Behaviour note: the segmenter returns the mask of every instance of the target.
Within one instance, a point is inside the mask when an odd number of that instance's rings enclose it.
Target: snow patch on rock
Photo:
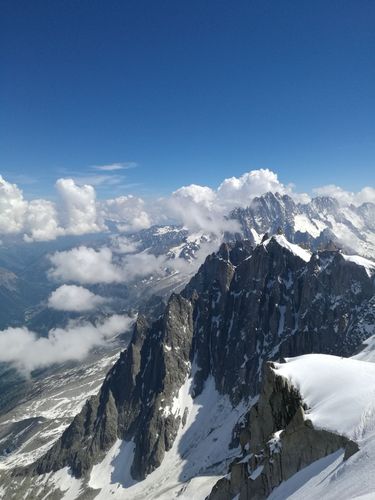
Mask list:
[[[309,262],[311,258],[311,253],[298,245],[289,242],[284,235],[275,235],[270,238],[264,242],[264,246],[265,244],[266,248],[273,238],[280,246],[281,246],[285,248],[306,262]]]
[[[354,263],[365,268],[367,273],[369,277],[371,277],[375,270],[375,262],[372,261],[363,257],[356,255],[346,255],[342,254],[343,258],[347,261],[353,262]]]

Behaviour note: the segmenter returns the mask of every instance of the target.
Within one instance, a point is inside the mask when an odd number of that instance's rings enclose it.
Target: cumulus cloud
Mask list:
[[[15,233],[22,231],[24,223],[24,219],[27,208],[27,203],[23,198],[22,191],[17,186],[6,181],[0,175],[0,231],[2,234]]]
[[[195,273],[204,261],[208,254],[217,251],[220,241],[216,238],[208,240],[198,238],[199,248],[194,255],[194,259],[188,260],[182,257],[177,256],[174,258],[170,258],[166,255],[154,255],[146,251],[125,255],[122,261],[122,265],[124,281],[131,281],[137,278],[143,278],[151,275],[164,276],[177,272],[189,276]]]
[[[203,186],[193,184],[176,190],[165,202],[169,210],[169,214],[188,228],[194,231],[203,230],[218,235],[226,231],[234,232],[239,228],[234,226],[234,222],[227,219],[227,215],[236,207],[248,207],[254,198],[270,191],[290,195],[298,202],[306,202],[310,199],[307,194],[295,192],[292,185],[285,185],[279,181],[277,174],[267,169],[260,169],[248,172],[239,177],[233,177],[225,179],[216,190]]]
[[[125,283],[133,280],[147,277],[151,275],[164,276],[174,272],[178,272],[189,275],[197,270],[208,254],[217,250],[220,240],[216,239],[208,240],[198,238],[197,242],[201,246],[195,253],[195,257],[192,261],[188,261],[184,258],[180,257],[171,258],[167,255],[155,255],[146,251],[134,252],[137,247],[132,244],[128,247],[125,241],[125,249],[121,249],[121,241],[117,250],[104,247],[97,250],[93,248],[82,246],[65,251],[57,252],[50,256],[50,260],[53,266],[49,271],[50,278],[62,282],[72,282],[81,284],[118,283]],[[93,304],[98,305],[97,300],[106,300],[97,296],[81,286],[68,285],[64,284],[51,294],[49,301],[50,306],[63,310],[84,310],[83,306],[76,304]]]
[[[211,208],[214,203],[216,199],[216,195],[215,191],[208,187],[198,185],[194,184],[190,184],[192,185],[182,187],[175,191],[173,194],[174,197],[193,202],[193,203],[201,205],[207,208]]]
[[[364,203],[368,202],[375,203],[375,189],[371,187],[366,187],[358,192],[353,192],[347,191],[338,186],[332,184],[313,189],[314,194],[318,196],[327,196],[335,198],[342,206],[347,206],[351,204],[358,206]]]
[[[248,172],[239,177],[233,177],[225,179],[220,185],[218,189],[218,195],[223,202],[231,206],[242,205],[248,205],[253,198],[269,191],[275,192],[277,191],[283,193],[285,190],[285,186],[279,182],[277,174],[267,169],[261,169]]]
[[[168,197],[158,200],[157,206],[145,207],[153,216],[153,221],[159,223],[170,220],[185,227],[191,232],[204,231],[218,236],[226,231],[233,232],[237,231],[238,227],[234,221],[228,220],[228,215],[233,208],[249,206],[254,198],[270,191],[289,195],[299,202],[308,202],[310,198],[306,193],[297,193],[291,184],[283,184],[278,178],[276,173],[268,169],[258,169],[245,173],[238,177],[227,178],[215,189],[210,187],[193,184],[179,188]]]
[[[101,201],[97,201],[94,186],[119,182],[116,172],[134,165],[130,163],[113,163],[115,164],[92,166],[99,174],[76,179],[59,179],[56,183],[58,198],[56,203],[41,199],[26,201],[17,185],[9,183],[0,176],[0,234],[13,233],[23,233],[27,241],[50,240],[62,235],[79,235],[108,230],[105,221],[113,223],[119,232],[129,233],[148,228],[154,224],[174,223],[183,225],[191,232],[203,231],[218,236],[226,231],[234,231],[234,221],[228,221],[227,216],[234,207],[247,207],[254,198],[270,191],[292,196],[296,201],[306,203],[310,197],[306,194],[297,192],[293,185],[282,183],[275,172],[268,169],[251,170],[238,177],[227,178],[215,189],[210,187],[193,184],[179,188],[168,196],[155,200],[145,200],[137,196],[127,195]],[[375,202],[375,189],[367,186],[357,193],[348,192],[335,185],[328,185],[314,190],[314,194],[334,196],[343,205],[353,204],[358,205],[368,201]]]
[[[152,224],[151,217],[145,208],[145,202],[141,198],[131,195],[126,196],[122,196],[112,199],[107,200],[102,204],[103,216],[106,220],[116,223],[117,227],[120,232],[135,232],[140,230],[149,228]]]
[[[11,364],[24,374],[28,374],[35,369],[49,366],[56,363],[62,363],[68,361],[78,361],[84,359],[93,347],[103,345],[109,340],[122,333],[128,331],[134,320],[127,316],[113,315],[103,321],[95,323],[78,321],[71,322],[66,328],[58,328],[50,330],[47,337],[40,337],[34,332],[25,327],[19,328],[9,328],[0,332],[0,361]]]
[[[146,277],[153,273],[160,274],[164,274],[169,260],[166,256],[156,256],[147,252],[142,252],[131,254],[126,254],[116,261],[114,260],[112,250],[107,247],[103,247],[98,250],[84,246],[80,246],[67,251],[57,252],[49,257],[53,267],[48,273],[51,278],[61,282],[73,282],[81,284],[90,284],[128,282],[135,278]],[[67,290],[62,286],[64,292]],[[58,298],[62,295],[60,291]]]
[[[78,235],[100,231],[106,229],[97,209],[95,189],[88,185],[79,186],[71,179],[59,179],[56,183],[56,187],[59,198],[57,205],[50,201],[42,199],[35,199],[31,201],[25,200],[22,191],[14,184],[8,182],[0,176],[0,234],[17,233],[24,233],[25,241],[48,241],[62,235]]]
[[[83,312],[91,311],[108,302],[107,298],[95,294],[86,288],[81,286],[64,284],[52,292],[48,300],[48,306],[51,308],[62,311]]]
[[[94,188],[89,185],[78,186],[73,179],[59,179],[56,183],[56,188],[61,200],[61,218],[66,234],[83,234],[102,230],[105,227],[99,222],[98,217],[96,203],[96,194]]]
[[[297,199],[297,201],[309,201],[308,195],[303,193],[295,193],[293,190],[293,185],[285,185],[280,182],[276,173],[268,169],[260,169],[248,172],[239,177],[232,177],[224,180],[220,185],[217,191],[220,202],[229,208],[239,207],[245,207],[249,205],[254,197],[260,196],[267,192],[278,192],[281,194],[287,194]]]
[[[67,251],[57,252],[49,257],[53,267],[49,272],[49,276],[58,281],[69,282],[71,281],[83,284],[110,283],[114,283],[123,281],[124,277],[123,269],[113,261],[113,255],[111,250],[107,247],[103,247],[97,250],[84,246],[80,246]]]
[[[192,184],[181,188],[175,191],[165,202],[167,212],[172,219],[181,224],[191,232],[196,232],[203,231],[217,235],[224,233],[226,231],[233,231],[237,230],[237,223],[226,218],[228,213],[224,207],[220,205],[217,195],[211,188]]]
[[[118,182],[115,175],[99,175],[78,179],[59,179],[56,183],[56,188],[59,198],[57,205],[45,200],[35,200],[30,203],[26,202],[17,186],[3,181],[1,185],[0,200],[3,215],[0,221],[0,232],[26,232],[28,241],[53,239],[61,235],[76,235],[105,230],[104,220],[112,221],[120,232],[133,232],[149,228],[152,224],[173,221],[183,225],[190,231],[207,231],[216,234],[234,230],[233,223],[227,220],[226,216],[231,209],[237,206],[247,206],[254,197],[269,191],[292,194],[301,199],[301,195],[294,194],[292,187],[283,185],[278,179],[276,174],[265,168],[249,172],[239,177],[226,178],[216,190],[209,187],[192,184],[176,190],[168,197],[147,203],[142,199],[134,195],[121,196],[101,202],[96,202],[96,194],[93,185],[99,185],[104,182]],[[114,164],[92,167],[107,173],[125,168],[129,168],[130,164]]]
[[[59,224],[57,211],[55,205],[50,201],[41,199],[32,200],[28,205],[28,208],[25,216],[24,227],[26,232],[25,237],[25,241],[45,241],[52,240],[61,235],[64,234],[64,230]]]

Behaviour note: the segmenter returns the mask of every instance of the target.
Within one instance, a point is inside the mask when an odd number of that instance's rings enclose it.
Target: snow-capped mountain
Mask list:
[[[289,196],[270,192],[260,197],[254,198],[249,207],[244,209],[240,208],[236,209],[231,213],[231,217],[239,221],[244,236],[258,244],[264,233],[275,234],[280,227],[289,241],[307,245],[315,250],[331,241],[337,242],[339,248],[343,248],[348,252],[371,258],[375,258],[375,203],[365,203],[359,206],[341,206],[336,199],[329,197],[314,197],[308,204],[297,203]]]
[[[371,258],[375,258],[375,204],[367,202],[359,206],[351,205],[343,206],[334,198],[326,196],[313,197],[309,203],[297,203],[290,195],[269,192],[252,200],[247,208],[236,208],[228,215],[228,219],[237,221],[239,234],[256,245],[260,242],[264,234],[276,234],[280,229],[290,241],[307,246],[315,250],[323,247],[331,241],[336,242],[338,247],[343,248],[348,252]],[[147,250],[155,255],[167,255],[173,258],[180,257],[192,260],[202,245],[213,240],[218,242],[222,235],[205,231],[199,231],[192,233],[186,228],[178,226],[155,226],[127,236],[141,251]],[[227,241],[232,241],[237,238],[235,234],[226,233],[223,238]]]
[[[343,356],[353,355],[365,339],[375,333],[374,302],[374,265],[372,261],[347,255],[337,250],[324,250],[313,253],[289,241],[283,234],[267,238],[254,248],[246,241],[222,245],[218,253],[210,255],[197,273],[181,293],[172,295],[163,314],[154,323],[139,315],[130,345],[108,373],[99,394],[90,399],[49,451],[25,469],[15,471],[11,484],[5,482],[4,491],[17,491],[19,483],[38,498],[59,488],[76,499],[80,492],[100,498],[205,498],[220,477],[226,475],[230,463],[237,456],[248,466],[248,426],[260,403],[254,406],[258,394],[264,392],[263,368],[267,361],[314,352]],[[283,398],[283,384],[276,383],[275,398],[283,416],[272,433],[283,429],[278,424],[288,424],[286,418],[296,405],[289,406],[290,394]],[[213,498],[231,498],[233,475],[212,490]],[[353,446],[345,436],[327,447],[328,452],[336,446]],[[252,463],[251,481],[262,475],[261,465]],[[257,444],[263,444],[264,430],[260,429]],[[242,498],[260,498],[247,493]],[[232,466],[232,474],[241,469]],[[241,442],[245,455],[241,455]]]
[[[46,299],[56,286],[49,278],[48,274],[51,264],[49,257],[52,253],[71,249],[81,244],[98,250],[104,246],[111,249],[119,265],[135,256],[145,258],[134,261],[134,266],[141,268],[146,260],[155,257],[153,266],[120,284],[103,284],[92,286],[92,291],[113,299],[112,304],[116,311],[139,307],[146,297],[151,298],[154,294],[166,299],[172,291],[180,290],[196,271],[206,255],[217,249],[222,240],[230,242],[243,237],[258,245],[265,233],[274,234],[281,230],[290,241],[314,250],[325,248],[331,241],[348,254],[359,255],[370,259],[375,257],[375,205],[371,203],[356,206],[341,207],[335,199],[327,197],[316,197],[306,204],[297,203],[288,195],[274,194],[270,192],[252,200],[248,208],[237,208],[227,217],[237,223],[238,232],[220,234],[203,230],[190,231],[186,228],[172,225],[156,226],[127,235],[111,234],[90,235],[80,238],[67,237],[53,242],[27,243],[21,241],[5,240],[0,249],[0,294],[2,298],[0,310],[0,322],[3,326],[28,324],[46,333],[49,327],[61,323],[57,313],[46,310]]]

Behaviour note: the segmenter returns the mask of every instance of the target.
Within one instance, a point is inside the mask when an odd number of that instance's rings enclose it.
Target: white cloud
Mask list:
[[[342,206],[346,206],[352,204],[358,206],[364,203],[368,202],[375,203],[375,189],[371,187],[365,187],[358,192],[354,192],[346,191],[340,187],[332,184],[313,189],[314,194],[318,196],[327,196],[335,198]]]
[[[134,168],[138,165],[134,162],[122,162],[120,163],[116,163],[101,165],[95,165],[91,167],[94,169],[100,171],[106,171],[110,172],[113,171],[124,170]]]
[[[122,196],[112,199],[106,200],[102,205],[102,213],[104,218],[117,224],[117,227],[120,232],[135,232],[140,230],[149,228],[152,224],[152,222],[149,214],[145,209],[145,203],[141,198],[131,195],[126,196]]]
[[[55,206],[51,201],[40,199],[29,201],[24,223],[24,230],[26,231],[25,240],[28,241],[45,241],[52,240],[61,235],[64,234],[64,229],[59,226],[58,214]]]
[[[199,241],[200,248],[195,253],[195,258],[189,261],[182,257],[169,258],[165,255],[160,255],[156,256],[148,252],[142,252],[125,255],[122,261],[122,266],[124,277],[124,281],[131,281],[137,278],[143,278],[152,275],[165,276],[172,272],[177,272],[187,276],[194,274],[204,261],[208,254],[216,252],[221,241],[215,238],[210,241],[204,240]]]
[[[147,228],[156,223],[172,222],[183,225],[188,231],[190,240],[198,242],[201,248],[193,265],[180,258],[169,259],[165,256],[156,256],[146,251],[137,253],[137,247],[131,239],[122,236],[123,240],[112,239],[112,250],[105,247],[99,250],[85,247],[80,247],[69,251],[57,253],[50,258],[54,266],[49,275],[62,281],[73,281],[81,284],[123,282],[157,273],[162,276],[171,271],[189,273],[201,263],[207,254],[215,250],[219,245],[225,232],[236,232],[240,230],[237,221],[228,220],[227,216],[234,207],[247,207],[254,198],[270,191],[291,195],[296,201],[307,202],[308,195],[295,192],[293,186],[281,183],[275,173],[267,169],[261,169],[246,173],[241,176],[225,179],[216,190],[209,187],[192,184],[176,190],[168,197],[157,200],[152,203],[131,195],[119,197],[101,202],[100,219],[109,220],[117,225],[120,231],[132,232]],[[334,195],[342,204],[359,203],[374,200],[374,189],[367,187],[357,193],[349,193],[335,186],[325,186],[315,193]]]
[[[216,200],[216,195],[215,191],[208,187],[194,184],[189,185],[181,187],[172,194],[175,198],[201,205],[207,208],[211,208]]]
[[[70,360],[75,361],[84,359],[91,349],[96,346],[103,345],[107,341],[124,332],[128,331],[134,320],[127,316],[113,315],[103,321],[95,323],[78,321],[72,322],[64,329],[60,328],[53,329],[49,331],[48,337],[39,337],[36,333],[29,330],[25,327],[21,328],[9,328],[0,332],[0,361],[10,363],[20,371],[26,374],[37,368],[42,368],[57,363],[62,363]]]
[[[146,277],[152,274],[156,274],[160,275],[165,274],[165,269],[170,262],[165,255],[156,256],[147,252],[139,252],[141,253],[127,255],[123,260],[124,280],[131,281],[136,278],[141,278]]]
[[[24,223],[24,219],[27,208],[27,202],[24,200],[22,192],[15,184],[12,184],[4,180],[0,174],[0,231],[2,234],[15,233],[22,231]]]
[[[237,224],[235,221],[227,220],[228,211],[218,203],[217,193],[208,187],[196,185],[192,184],[181,188],[172,193],[170,197],[165,200],[166,210],[169,215],[176,223],[180,223],[191,232],[196,232],[203,231],[217,235],[220,235],[226,231],[233,231],[237,230]]]
[[[125,236],[114,235],[110,237],[111,243],[111,248],[114,253],[121,254],[136,253],[139,248],[139,242],[131,240],[131,239]]]
[[[23,233],[27,241],[40,240],[51,240],[62,235],[80,235],[107,230],[105,220],[114,223],[119,232],[127,233],[146,229],[155,224],[163,224],[172,222],[184,225],[191,233],[202,231],[219,236],[225,231],[235,231],[232,221],[228,221],[226,217],[234,207],[247,207],[255,197],[270,191],[290,195],[298,202],[306,202],[310,199],[307,194],[297,192],[291,184],[285,185],[278,178],[276,173],[268,169],[253,170],[238,177],[227,178],[215,189],[194,184],[183,186],[164,198],[147,201],[132,195],[122,196],[98,202],[93,185],[118,184],[120,177],[115,172],[134,166],[130,163],[115,163],[108,165],[99,165],[91,167],[99,173],[77,179],[60,179],[55,182],[59,200],[55,203],[40,199],[29,201],[25,200],[19,188],[0,177],[0,234],[13,233]],[[343,205],[353,204],[358,205],[366,201],[375,202],[375,188],[367,187],[356,193],[348,192],[334,185],[314,189],[314,194],[334,196]]]
[[[124,237],[112,238],[113,250],[107,247],[103,247],[98,250],[83,246],[77,247],[67,251],[57,252],[49,257],[54,267],[48,271],[50,278],[63,282],[73,282],[81,284],[115,283],[119,282],[125,283],[152,275],[165,276],[172,272],[178,272],[188,276],[196,271],[209,253],[216,251],[222,239],[215,237],[211,240],[201,239],[196,235],[200,248],[195,253],[195,258],[190,262],[181,257],[170,258],[166,255],[155,255],[146,251],[135,253],[137,246],[125,239],[125,242],[121,241]],[[84,310],[84,304],[97,304],[97,300],[106,300],[102,297],[98,297],[81,286],[68,285],[64,284],[51,294],[49,301],[50,306],[63,310]]]
[[[220,202],[228,208],[243,207],[248,207],[253,198],[270,191],[274,193],[287,194],[297,199],[297,201],[308,201],[308,195],[303,193],[294,193],[292,185],[285,185],[280,182],[276,173],[268,169],[260,169],[248,172],[239,177],[232,177],[224,180],[220,185],[217,191]]]
[[[49,272],[49,276],[58,281],[85,284],[128,282],[137,277],[145,277],[153,273],[164,274],[168,263],[173,267],[173,261],[169,261],[166,256],[156,256],[147,252],[142,252],[131,254],[125,254],[116,262],[114,262],[112,250],[104,246],[98,250],[89,247],[81,246],[66,251],[58,252],[50,256],[50,260],[53,265]],[[118,252],[120,257],[122,252]]]
[[[124,181],[123,177],[119,175],[93,174],[95,175],[89,175],[85,176],[75,177],[73,179],[76,184],[80,186],[89,185],[94,187],[103,186],[107,186],[109,187],[118,185]]]
[[[69,285],[64,284],[52,292],[48,300],[48,306],[54,309],[64,311],[80,312],[91,311],[104,304],[109,301],[104,297],[102,297],[93,293],[89,290],[81,286]]]
[[[216,190],[203,186],[193,184],[176,190],[165,202],[171,217],[182,224],[190,230],[195,231],[203,230],[218,235],[226,231],[235,232],[238,228],[233,221],[228,221],[226,217],[234,207],[248,207],[254,198],[270,191],[289,195],[299,202],[307,202],[309,198],[308,194],[294,192],[292,185],[285,185],[279,181],[277,174],[267,169],[261,169],[248,172],[238,177],[233,177],[225,179]]]
[[[98,219],[96,203],[96,196],[94,188],[89,185],[77,186],[73,179],[59,179],[56,183],[56,187],[62,203],[61,212],[61,219],[65,230],[65,234],[82,234],[99,231],[104,229],[104,225]]]
[[[49,272],[49,276],[59,281],[67,282],[72,281],[82,284],[111,283],[119,282],[123,281],[124,277],[123,269],[112,260],[112,252],[108,247],[103,247],[98,250],[84,246],[81,246],[67,251],[57,252],[50,256],[50,260],[54,267]]]
[[[62,235],[77,235],[101,231],[106,229],[97,210],[96,197],[94,187],[87,185],[79,186],[71,179],[60,179],[55,183],[59,198],[58,204],[43,199],[25,200],[22,191],[14,184],[9,183],[0,176],[0,234],[17,233],[24,233],[25,241],[48,241]]]

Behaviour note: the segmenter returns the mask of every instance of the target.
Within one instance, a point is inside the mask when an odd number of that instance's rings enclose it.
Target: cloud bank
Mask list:
[[[112,239],[114,248],[103,247],[99,249],[83,246],[73,248],[69,250],[57,252],[49,256],[52,266],[49,272],[49,277],[54,281],[66,283],[76,283],[80,285],[106,284],[117,283],[128,283],[135,279],[142,279],[152,275],[161,277],[176,272],[186,275],[192,275],[204,261],[207,255],[217,250],[220,240],[214,238],[210,240],[199,240],[200,248],[195,251],[194,258],[190,261],[178,256],[171,258],[167,255],[155,255],[147,251],[136,252],[137,246],[120,236]],[[74,310],[74,303],[90,304],[105,298],[100,298],[81,286],[69,285],[64,284],[50,295],[50,306],[63,310]],[[61,309],[69,304],[72,309]]]
[[[115,260],[114,255],[111,249],[107,247],[103,247],[97,250],[84,246],[80,246],[67,251],[57,252],[49,257],[53,266],[49,272],[49,276],[56,281],[61,282],[72,282],[81,284],[104,284],[129,282],[135,278],[140,278],[148,276],[152,274],[164,274],[164,270],[168,267],[172,270],[177,264],[182,259],[170,260],[165,256],[156,256],[147,252],[141,252],[133,254],[127,254]],[[68,290],[62,286],[57,290],[64,289],[57,296],[58,301],[62,294],[71,294],[72,291],[69,285]],[[74,294],[77,294],[77,289],[83,289],[78,292],[82,298],[83,290],[89,291],[81,287],[74,287]]]
[[[326,196],[335,198],[339,203],[343,206],[353,205],[358,206],[364,203],[370,202],[371,203],[375,203],[375,189],[371,187],[366,187],[356,193],[343,190],[341,187],[334,185],[328,185],[313,189],[313,193],[317,196]]]
[[[78,235],[97,232],[106,229],[97,206],[95,189],[89,185],[78,186],[72,179],[59,179],[55,185],[59,199],[56,204],[48,200],[38,199],[30,201],[25,200],[22,191],[14,184],[8,182],[0,175],[0,234],[11,234],[24,233],[25,241],[47,241],[63,235]]]
[[[62,363],[68,361],[78,361],[84,359],[93,347],[103,345],[110,339],[129,330],[134,320],[126,316],[113,315],[103,321],[95,324],[88,322],[71,322],[66,329],[58,328],[50,330],[48,337],[39,337],[36,333],[25,328],[9,328],[0,332],[0,361],[12,364],[17,370],[26,375],[38,368],[43,368],[56,363]]]
[[[308,194],[297,192],[293,185],[282,183],[275,172],[268,169],[251,170],[238,177],[227,178],[215,189],[210,187],[193,184],[179,188],[168,196],[155,200],[147,200],[131,195],[125,195],[105,200],[97,200],[95,188],[103,182],[110,185],[111,181],[116,182],[116,172],[123,169],[130,168],[133,164],[115,164],[91,167],[102,175],[89,176],[78,179],[58,179],[56,183],[57,202],[40,199],[27,201],[16,184],[9,183],[0,176],[0,234],[23,234],[26,241],[36,241],[51,240],[64,235],[79,235],[108,230],[108,226],[115,226],[120,233],[129,233],[149,228],[154,224],[174,223],[184,225],[190,232],[205,231],[217,234],[233,229],[225,217],[234,207],[247,207],[255,197],[270,191],[289,195],[299,202],[307,202],[309,198]],[[334,196],[342,205],[359,205],[365,202],[375,202],[375,188],[365,187],[357,193],[349,192],[335,185],[330,185],[317,188],[313,190],[314,195]]]

